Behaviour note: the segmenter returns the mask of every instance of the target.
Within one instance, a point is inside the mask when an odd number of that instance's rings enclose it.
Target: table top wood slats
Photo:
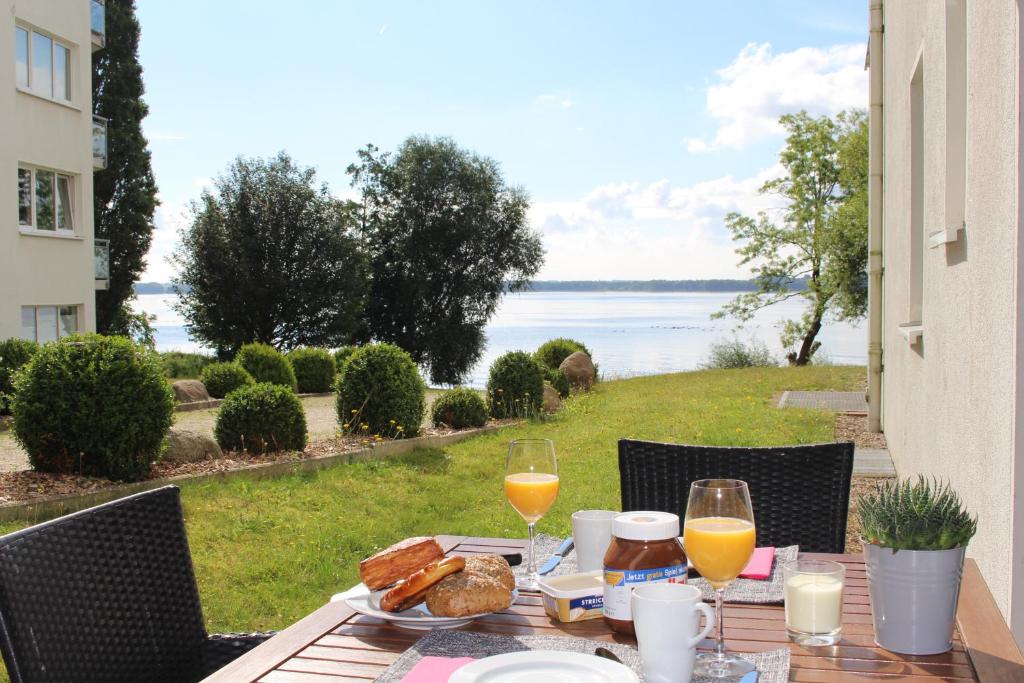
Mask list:
[[[890,652],[875,645],[863,559],[858,555],[809,554],[805,556],[840,561],[847,567],[843,609],[843,638],[835,647],[804,648],[787,640],[782,606],[728,604],[725,608],[726,641],[729,648],[744,653],[787,647],[791,650],[790,681],[814,683],[907,681],[911,683],[1024,682],[1024,661],[975,563],[968,559],[964,573],[953,650],[940,655],[913,657]],[[254,681],[265,683],[365,683],[373,680],[424,633],[402,629],[383,621],[356,614],[343,603],[329,603],[207,679],[207,683]],[[509,610],[480,618],[465,628],[476,632],[509,635],[563,635],[634,644],[633,639],[610,632],[601,619],[563,625],[545,615],[538,593],[523,593]],[[524,551],[523,540],[452,536],[437,537],[448,554],[514,553]],[[705,640],[700,647],[710,648],[713,642]]]

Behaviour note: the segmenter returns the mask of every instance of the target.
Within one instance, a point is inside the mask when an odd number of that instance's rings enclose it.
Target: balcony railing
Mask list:
[[[94,246],[95,289],[105,290],[109,287],[110,268],[109,239],[94,239]]]
[[[108,164],[108,138],[107,134],[108,126],[108,120],[103,117],[93,115],[92,138],[93,160],[94,169],[105,169]]]
[[[90,17],[90,21],[93,49],[94,51],[104,47],[106,34],[105,25],[105,0],[90,0],[91,8]]]

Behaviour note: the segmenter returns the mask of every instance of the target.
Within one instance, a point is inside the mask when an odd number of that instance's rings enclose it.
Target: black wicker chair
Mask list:
[[[685,515],[689,489],[693,481],[708,478],[735,478],[748,482],[755,516],[758,545],[784,546],[798,544],[802,551],[840,553],[844,551],[854,449],[852,442],[782,447],[752,448],[679,445],[631,440],[619,440],[619,464],[623,510],[657,510]]]
[[[0,537],[0,649],[12,683],[56,682],[159,681],[176,682],[198,681],[273,635],[269,634],[207,635],[184,525],[178,488],[170,486],[134,495]]]

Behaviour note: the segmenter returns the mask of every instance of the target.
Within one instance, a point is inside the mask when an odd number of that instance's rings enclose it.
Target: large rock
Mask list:
[[[168,446],[163,456],[164,461],[176,464],[195,462],[223,457],[222,449],[210,435],[173,427],[167,433]]]
[[[582,351],[578,351],[573,353],[563,360],[559,368],[566,376],[572,388],[589,390],[596,378],[596,369],[590,357]]]
[[[557,390],[550,384],[545,381],[542,408],[546,413],[554,413],[561,409],[562,405],[562,401]]]
[[[173,383],[172,388],[177,402],[182,403],[191,403],[212,400],[204,384],[197,380],[180,380]]]

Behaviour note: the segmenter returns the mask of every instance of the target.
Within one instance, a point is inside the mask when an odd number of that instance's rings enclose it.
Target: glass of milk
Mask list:
[[[783,567],[786,627],[789,638],[800,645],[811,646],[835,645],[840,639],[842,620],[842,598],[845,574],[845,566],[834,561],[799,559],[786,563]]]

